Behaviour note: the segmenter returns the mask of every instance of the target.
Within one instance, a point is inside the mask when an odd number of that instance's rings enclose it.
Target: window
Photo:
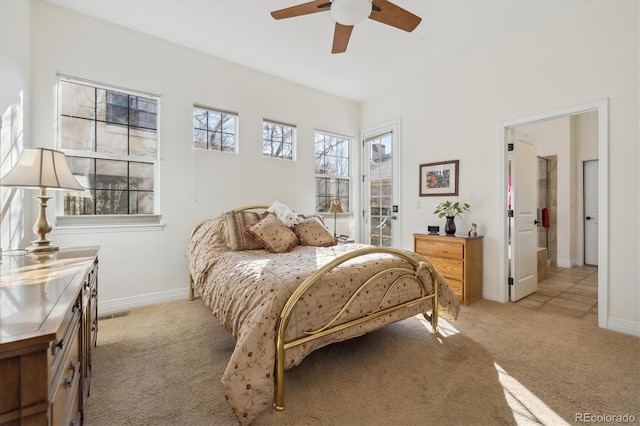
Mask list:
[[[230,152],[237,152],[237,114],[212,110],[207,108],[194,106],[193,113],[193,143],[195,148],[210,150]]]
[[[333,135],[325,133],[316,132],[315,137],[315,157],[316,191],[316,212],[328,212],[330,208],[331,200],[335,199],[339,199],[345,212],[350,211],[350,179],[349,175],[350,149],[350,139],[345,137]]]
[[[263,156],[268,157],[294,160],[295,127],[273,122],[263,121]]]
[[[157,155],[159,146],[158,121],[160,105],[159,98],[60,77],[59,82],[59,148],[67,154],[71,171],[85,188],[85,192],[64,192],[64,216],[119,215],[143,215],[156,214]]]

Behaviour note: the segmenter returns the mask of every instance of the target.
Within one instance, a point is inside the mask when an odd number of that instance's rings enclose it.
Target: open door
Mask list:
[[[598,173],[599,163],[597,159],[583,162],[583,190],[584,216],[583,220],[584,234],[584,263],[588,265],[598,265],[598,207],[599,203],[598,196]]]
[[[376,246],[398,248],[400,235],[399,192],[399,124],[395,122],[374,129],[364,130],[363,135],[363,179],[362,183],[363,205],[363,217],[362,242]]]
[[[534,140],[525,133],[514,129],[510,129],[509,148],[510,178],[511,185],[510,198],[510,258],[509,297],[511,301],[516,301],[529,295],[537,290],[537,193],[537,148]]]

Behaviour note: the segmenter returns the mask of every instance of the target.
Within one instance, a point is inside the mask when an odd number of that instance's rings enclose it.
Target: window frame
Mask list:
[[[80,215],[65,215],[65,191],[56,191],[55,199],[56,205],[56,226],[53,232],[58,234],[99,232],[154,230],[162,230],[165,226],[160,223],[161,213],[160,187],[161,175],[160,165],[161,151],[161,96],[157,94],[136,90],[129,89],[62,74],[57,74],[56,95],[56,147],[70,157],[85,158],[91,160],[110,160],[126,162],[128,167],[133,163],[142,163],[151,165],[153,169],[153,213],[133,214],[102,214]],[[62,81],[86,86],[96,89],[150,99],[156,101],[155,156],[147,156],[108,154],[95,151],[62,148],[62,104],[61,87]],[[139,125],[126,125],[108,122],[108,126],[123,126],[129,129],[141,129]],[[107,108],[105,104],[105,120],[107,115]],[[93,117],[93,122],[98,122],[97,117]]]
[[[262,154],[263,158],[268,158],[289,161],[297,161],[297,128],[295,125],[274,120],[263,118],[262,123]],[[271,151],[271,155],[266,155],[264,148],[265,141],[264,136],[264,130],[265,124],[286,127],[291,129],[291,158],[273,156],[273,146]],[[270,141],[273,143],[273,140]],[[282,143],[284,144],[284,140]]]
[[[203,130],[207,132],[207,148],[202,148],[195,145],[195,137],[192,137],[192,148],[200,151],[204,151],[239,154],[239,114],[236,112],[215,108],[199,104],[193,104],[193,113],[197,109],[203,110],[209,113],[231,116],[234,121],[233,146],[233,150],[215,149],[209,148],[209,133],[215,133],[208,129],[208,122],[206,129],[195,127],[195,122],[193,122],[193,133],[197,130]],[[220,133],[225,134],[222,130]],[[192,115],[192,119],[195,120],[195,119]],[[222,142],[220,146],[222,149]]]
[[[348,145],[346,151],[348,156],[346,157],[348,162],[347,171],[345,175],[341,175],[324,173],[314,173],[315,194],[314,195],[316,213],[322,215],[333,215],[326,211],[318,211],[318,202],[319,196],[317,191],[318,189],[318,178],[341,179],[346,179],[348,182],[348,192],[346,197],[348,200],[348,207],[342,205],[344,211],[343,215],[347,214],[351,215],[354,208],[353,192],[354,193],[352,174],[353,166],[353,143],[355,139],[354,137],[344,135],[333,132],[316,129],[314,132],[314,170],[317,166],[316,151],[317,136],[320,135],[332,137],[346,140]],[[339,195],[331,194],[329,196],[329,200],[337,198],[344,199],[345,197]]]

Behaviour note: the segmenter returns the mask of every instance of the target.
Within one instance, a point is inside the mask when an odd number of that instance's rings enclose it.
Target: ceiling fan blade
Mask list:
[[[352,25],[343,25],[336,22],[333,41],[332,52],[333,54],[338,53],[342,53],[346,51],[350,36],[354,26]]]
[[[278,20],[288,18],[311,14],[313,13],[329,11],[331,4],[329,0],[317,0],[309,2],[287,8],[278,10],[271,12],[272,17]]]
[[[368,18],[396,28],[409,32],[413,31],[420,23],[422,19],[408,11],[394,4],[387,0],[373,0],[372,12]]]

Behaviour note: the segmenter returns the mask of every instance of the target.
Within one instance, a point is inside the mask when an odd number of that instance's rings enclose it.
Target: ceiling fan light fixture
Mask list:
[[[331,4],[331,15],[335,21],[343,25],[355,25],[364,21],[368,18],[372,10],[372,0],[333,0]]]

